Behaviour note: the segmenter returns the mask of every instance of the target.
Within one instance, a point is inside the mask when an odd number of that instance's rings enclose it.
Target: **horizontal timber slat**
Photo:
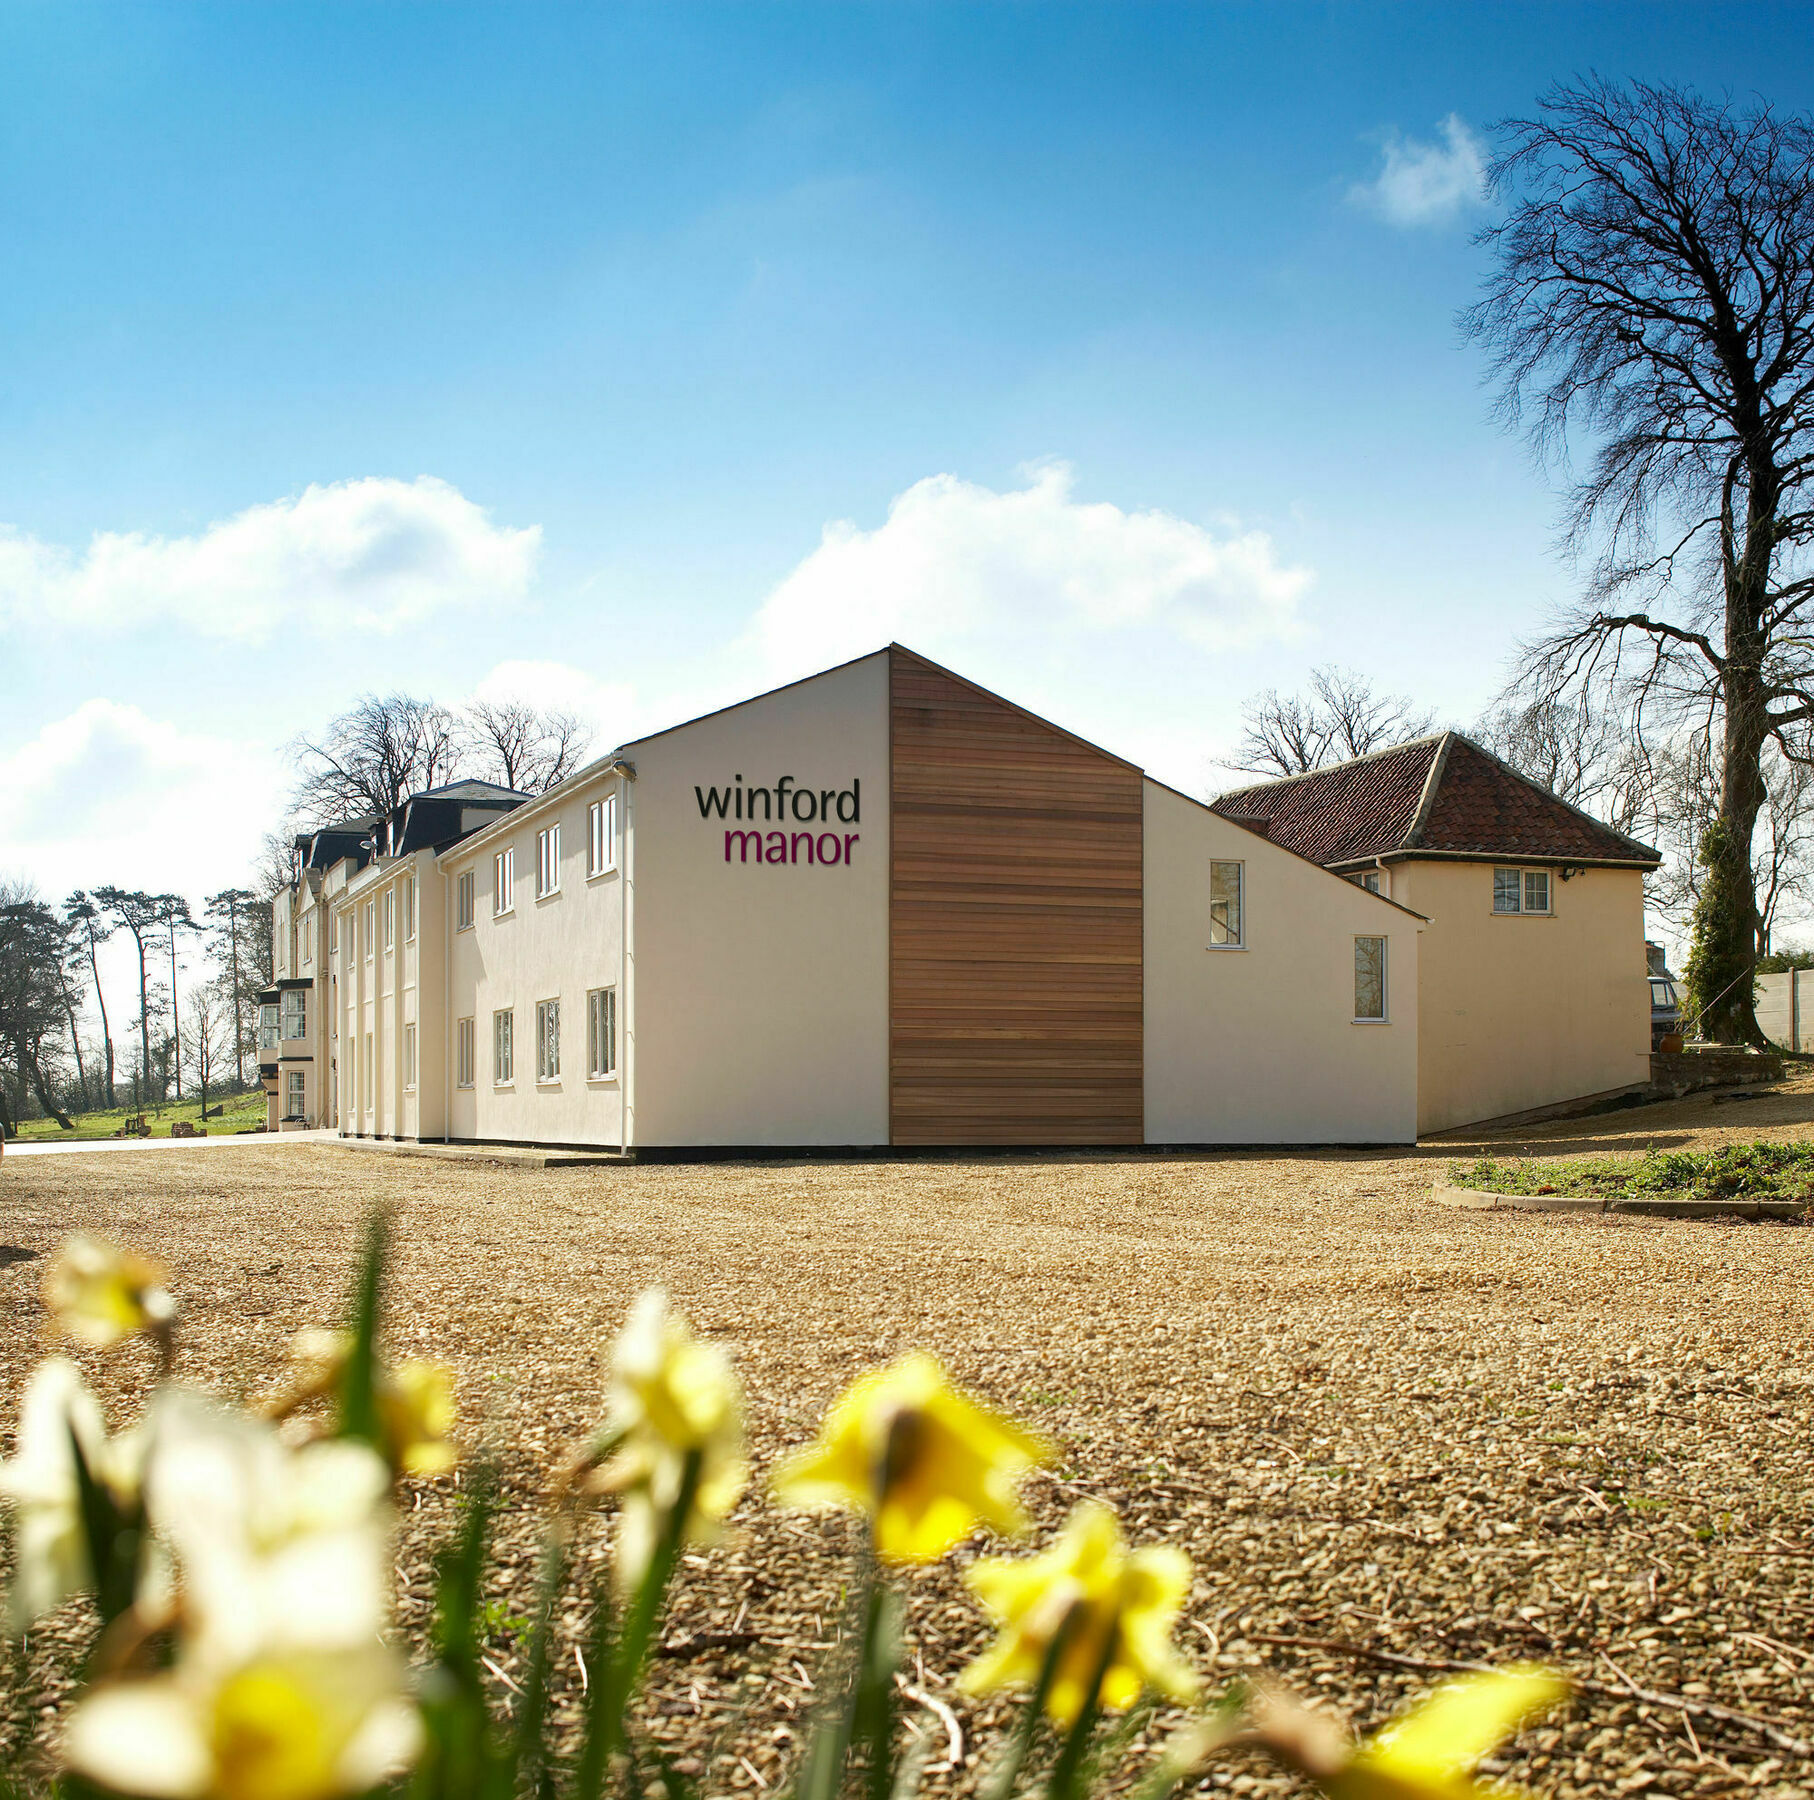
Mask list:
[[[1139,771],[896,647],[891,653],[891,1136],[901,1145],[1127,1145],[1143,1140],[1143,1011],[1142,778]]]

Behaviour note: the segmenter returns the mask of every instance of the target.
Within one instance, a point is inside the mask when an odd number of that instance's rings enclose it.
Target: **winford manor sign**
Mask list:
[[[745,786],[739,773],[729,787],[694,788],[702,819],[740,820],[744,825],[724,830],[724,860],[730,863],[735,848],[738,861],[764,863],[849,864],[861,834],[822,829],[827,824],[857,824],[860,820],[860,779],[853,777],[848,789],[799,787],[791,775],[780,776],[772,787]],[[759,807],[763,822],[788,829],[754,829]],[[793,825],[819,826],[818,830],[794,830]]]

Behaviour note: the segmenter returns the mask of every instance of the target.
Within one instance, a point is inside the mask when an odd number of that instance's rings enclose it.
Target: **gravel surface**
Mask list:
[[[182,1365],[188,1376],[253,1398],[273,1390],[291,1332],[339,1316],[365,1206],[382,1197],[402,1211],[390,1344],[458,1367],[467,1434],[501,1451],[511,1503],[499,1560],[494,1661],[512,1674],[547,1473],[599,1413],[607,1341],[639,1287],[664,1282],[698,1328],[727,1341],[748,1386],[758,1469],[809,1434],[825,1404],[854,1373],[912,1346],[938,1351],[957,1379],[1062,1445],[1062,1465],[1027,1488],[1041,1541],[1081,1494],[1115,1503],[1136,1538],[1182,1544],[1198,1571],[1181,1641],[1211,1681],[1260,1671],[1368,1729],[1439,1677],[1428,1665],[1539,1655],[1598,1685],[1488,1768],[1551,1795],[1809,1794],[1814,1722],[1814,1476],[1809,1460],[1811,1232],[1794,1226],[1451,1211],[1429,1198],[1436,1163],[1477,1148],[1550,1157],[1814,1135],[1814,1081],[1720,1105],[1705,1098],[1492,1140],[1459,1138],[1412,1153],[1260,1153],[530,1169],[360,1155],[321,1145],[263,1147],[231,1158],[115,1155],[0,1162],[0,1433],[10,1446],[19,1384],[39,1351],[41,1259],[70,1228],[96,1229],[169,1261],[186,1315]],[[655,1725],[721,1794],[773,1784],[796,1746],[836,1625],[851,1533],[844,1521],[782,1514],[752,1496],[726,1546],[687,1561],[650,1699]],[[986,1634],[956,1571],[981,1542],[909,1582],[912,1679],[954,1709],[966,1732],[964,1762],[946,1767],[947,1732],[930,1709],[908,1708],[933,1745],[929,1788],[969,1792],[1001,1709],[966,1703],[952,1679]],[[76,1602],[0,1669],[0,1765],[42,1755],[87,1621]],[[406,1494],[398,1616],[413,1643],[427,1624],[427,1553],[450,1514],[451,1479]],[[122,1423],[151,1359],[136,1347],[83,1361]],[[1211,1784],[1245,1794],[1289,1785],[1257,1761],[1233,1759]],[[569,1654],[558,1704],[571,1715],[578,1675]],[[1697,1711],[1634,1698],[1631,1686],[1680,1697]]]

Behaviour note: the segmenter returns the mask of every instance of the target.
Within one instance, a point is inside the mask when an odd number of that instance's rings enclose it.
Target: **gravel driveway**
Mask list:
[[[525,1611],[538,1493],[554,1460],[598,1416],[604,1344],[637,1289],[660,1280],[700,1327],[728,1341],[749,1387],[758,1466],[807,1434],[827,1400],[856,1371],[914,1345],[938,1351],[959,1379],[1062,1444],[1063,1464],[1029,1489],[1041,1535],[1084,1493],[1112,1500],[1135,1536],[1179,1542],[1198,1569],[1184,1646],[1211,1678],[1261,1670],[1369,1727],[1439,1676],[1424,1666],[1537,1655],[1599,1685],[1493,1768],[1553,1795],[1814,1791],[1795,1741],[1814,1739],[1814,1477],[1809,1460],[1811,1233],[1806,1228],[1447,1211],[1428,1197],[1436,1159],[1473,1153],[1459,1141],[1410,1153],[1235,1153],[522,1170],[287,1146],[222,1157],[51,1158],[0,1163],[0,1430],[11,1436],[18,1385],[37,1352],[39,1259],[71,1227],[98,1229],[169,1260],[187,1313],[186,1372],[230,1391],[268,1392],[293,1329],[338,1315],[364,1206],[382,1196],[404,1211],[391,1343],[456,1364],[472,1438],[500,1448],[512,1494],[494,1660],[514,1671],[510,1618]],[[841,1522],[783,1516],[752,1498],[729,1545],[688,1563],[652,1699],[658,1725],[721,1793],[773,1782],[793,1747],[835,1619],[849,1531]],[[1541,1156],[1814,1134],[1814,1083],[1720,1106],[1704,1099],[1525,1134],[1518,1142]],[[967,1792],[996,1713],[958,1698],[951,1678],[985,1636],[953,1562],[910,1583],[915,1680],[953,1705],[969,1736],[963,1765],[944,1767],[945,1730],[929,1710],[909,1714],[937,1743],[929,1785]],[[0,1764],[53,1732],[73,1607],[0,1679]],[[426,1624],[426,1550],[450,1513],[450,1482],[409,1497],[399,1606],[412,1638]],[[122,1418],[147,1351],[89,1364]],[[1214,1782],[1242,1793],[1284,1786],[1258,1764],[1234,1762]],[[1685,1698],[1698,1712],[1632,1697],[1631,1686]]]

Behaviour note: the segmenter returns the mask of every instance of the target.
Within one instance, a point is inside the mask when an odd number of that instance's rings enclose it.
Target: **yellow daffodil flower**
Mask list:
[[[614,1564],[617,1581],[627,1590],[641,1581],[666,1519],[678,1503],[687,1459],[696,1452],[701,1460],[691,1509],[682,1531],[686,1542],[711,1542],[748,1483],[743,1434],[741,1386],[722,1347],[697,1339],[659,1288],[640,1295],[613,1347],[605,1441],[613,1447],[608,1458],[587,1481],[589,1491],[622,1495],[619,1536]]]
[[[1554,1672],[1536,1665],[1511,1665],[1503,1669],[1470,1676],[1442,1686],[1423,1703],[1364,1742],[1340,1770],[1320,1783],[1337,1800],[1483,1800],[1490,1792],[1470,1778],[1476,1763],[1524,1721],[1568,1696],[1568,1682]]]
[[[175,1316],[175,1304],[166,1286],[168,1272],[159,1264],[94,1236],[78,1233],[67,1238],[46,1270],[41,1291],[55,1326],[70,1338],[101,1349],[143,1330],[167,1332]]]
[[[996,1559],[976,1563],[966,1579],[1002,1629],[996,1642],[959,1676],[964,1691],[981,1694],[1009,1684],[1036,1685],[1053,1641],[1062,1629],[1066,1634],[1046,1696],[1046,1712],[1063,1725],[1072,1722],[1088,1701],[1091,1678],[1102,1668],[1099,1704],[1123,1710],[1147,1687],[1179,1702],[1190,1698],[1200,1684],[1169,1642],[1172,1626],[1190,1587],[1190,1561],[1170,1545],[1128,1550],[1113,1511],[1096,1501],[1076,1506],[1052,1549],[1024,1560]]]
[[[366,1792],[406,1768],[420,1749],[420,1719],[405,1695],[402,1663],[392,1652],[370,1643],[337,1651],[264,1655],[225,1668],[189,1661],[166,1673],[100,1683],[74,1706],[64,1737],[67,1767],[120,1793],[164,1800],[334,1800]]]
[[[380,1363],[376,1377],[377,1402],[386,1451],[394,1468],[414,1476],[429,1477],[449,1472],[457,1465],[458,1454],[450,1435],[457,1417],[453,1372],[444,1365],[414,1358],[393,1366]],[[292,1343],[292,1358],[302,1371],[301,1384],[277,1409],[279,1416],[334,1391],[352,1346],[352,1333],[342,1330],[309,1329],[298,1333]]]
[[[389,1470],[369,1445],[325,1440],[291,1450],[269,1423],[222,1407],[201,1394],[167,1387],[153,1413],[153,1449],[146,1477],[147,1517],[174,1557],[185,1633],[214,1663],[235,1664],[274,1650],[325,1650],[368,1643],[385,1628],[391,1584]]]
[[[1049,1457],[1048,1446],[954,1389],[936,1358],[913,1352],[858,1379],[828,1411],[816,1440],[782,1464],[773,1485],[783,1503],[801,1506],[840,1505],[858,1509],[872,1517],[877,1554],[887,1562],[922,1563],[936,1559],[972,1532],[979,1521],[1010,1535],[1027,1525],[1014,1491],[1021,1475]]]
[[[0,1498],[9,1502],[15,1516],[15,1569],[8,1597],[8,1624],[15,1633],[74,1593],[91,1588],[94,1579],[82,1519],[72,1434],[95,1478],[108,1487],[122,1506],[137,1494],[143,1453],[143,1434],[134,1430],[109,1440],[100,1407],[73,1363],[60,1356],[42,1361],[28,1380],[22,1399],[15,1457],[0,1464]]]

